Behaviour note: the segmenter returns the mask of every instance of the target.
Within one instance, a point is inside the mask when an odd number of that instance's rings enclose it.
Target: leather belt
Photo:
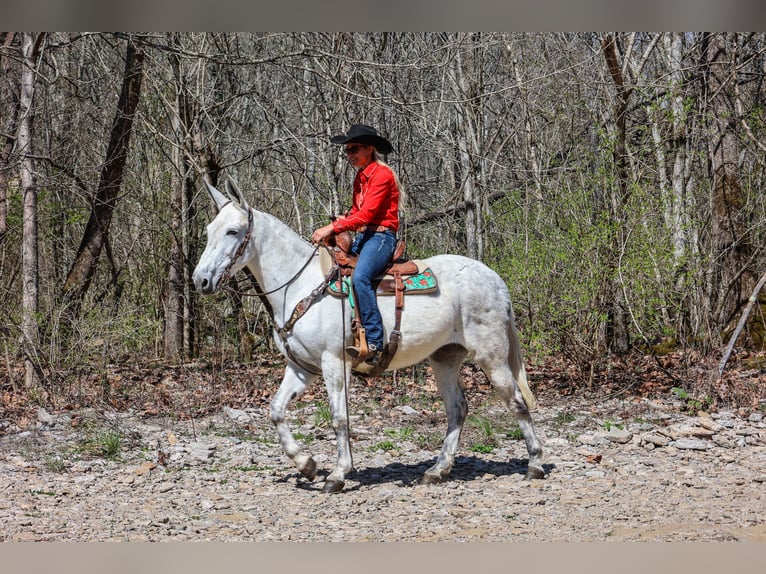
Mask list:
[[[378,233],[387,232],[395,233],[394,229],[386,226],[380,225],[365,225],[367,226],[362,226],[357,229],[358,232],[366,232],[370,231]]]

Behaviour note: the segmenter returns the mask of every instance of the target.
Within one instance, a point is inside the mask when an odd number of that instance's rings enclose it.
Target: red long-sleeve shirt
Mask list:
[[[373,162],[358,172],[354,180],[353,188],[352,207],[347,216],[336,219],[332,224],[334,232],[352,231],[366,225],[381,225],[389,228],[396,232],[399,226],[398,212],[399,192],[393,172],[388,166]]]

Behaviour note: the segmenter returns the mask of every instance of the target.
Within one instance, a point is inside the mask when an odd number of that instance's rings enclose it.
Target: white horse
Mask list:
[[[302,475],[313,481],[317,473],[316,463],[295,439],[286,421],[287,405],[320,376],[325,380],[337,443],[337,467],[326,477],[323,492],[341,491],[347,474],[354,470],[349,439],[346,386],[352,363],[343,349],[352,343],[350,332],[342,322],[350,317],[349,303],[319,291],[325,280],[315,248],[274,216],[250,208],[234,182],[227,179],[227,190],[232,200],[205,181],[206,187],[219,212],[207,228],[207,245],[193,274],[194,286],[203,294],[213,294],[230,275],[247,266],[267,296],[273,312],[275,342],[288,361],[282,382],[270,405],[270,415],[284,450]],[[422,478],[422,483],[439,483],[451,472],[468,407],[459,380],[459,367],[469,352],[516,416],[529,456],[527,479],[544,478],[543,453],[529,410],[534,408],[534,398],[528,387],[509,292],[499,275],[478,261],[456,255],[437,255],[424,261],[437,277],[439,288],[430,295],[407,296],[401,323],[401,341],[388,369],[401,369],[429,358],[436,384],[446,404],[448,427],[439,456]],[[394,315],[394,297],[381,297],[379,303],[386,331],[391,332]],[[314,290],[318,295],[299,320],[293,322],[296,306]]]

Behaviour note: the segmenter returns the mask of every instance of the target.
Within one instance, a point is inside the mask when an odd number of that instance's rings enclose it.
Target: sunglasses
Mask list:
[[[351,145],[344,148],[344,151],[347,155],[352,154],[356,154],[359,150],[369,146],[355,145]]]

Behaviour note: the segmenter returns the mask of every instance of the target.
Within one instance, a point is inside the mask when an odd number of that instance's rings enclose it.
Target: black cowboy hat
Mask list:
[[[393,148],[390,142],[378,134],[377,130],[370,126],[362,124],[352,124],[347,133],[338,135],[331,138],[331,143],[342,145],[348,143],[356,142],[374,146],[380,154],[385,154],[392,153]]]

